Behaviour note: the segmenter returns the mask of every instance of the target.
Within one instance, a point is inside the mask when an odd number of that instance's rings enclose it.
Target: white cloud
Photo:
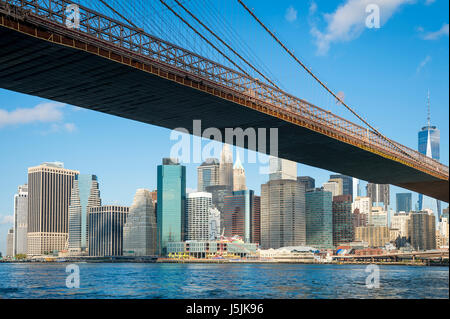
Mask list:
[[[309,13],[310,15],[314,15],[316,12],[318,8],[317,4],[313,1],[312,1],[309,8]]]
[[[432,61],[432,60],[431,56],[427,55],[424,60],[420,62],[417,68],[416,72],[417,74],[421,72],[421,71],[426,65]]]
[[[285,19],[289,22],[293,22],[297,20],[298,12],[293,6],[290,6],[286,11],[285,15]]]
[[[439,31],[431,32],[426,33],[423,37],[423,39],[428,40],[436,40],[443,36],[449,36],[449,24],[444,24]]]
[[[12,215],[10,216],[0,216],[0,225],[4,225],[13,224],[14,220],[14,216]]]
[[[47,135],[51,134],[64,132],[68,133],[72,133],[76,131],[77,129],[76,125],[73,123],[53,123],[48,130],[41,132],[42,135]]]
[[[56,122],[62,120],[63,114],[61,108],[65,106],[64,104],[50,102],[52,103],[43,103],[38,105],[33,108],[20,108],[13,111],[7,111],[0,108],[0,128],[11,125],[15,125],[28,124],[38,122]]]
[[[413,0],[346,0],[345,3],[339,6],[334,13],[324,15],[327,25],[325,31],[320,31],[314,24],[311,29],[311,33],[316,39],[316,44],[318,48],[318,53],[322,55],[326,54],[329,50],[331,44],[333,43],[350,41],[360,36],[366,27],[365,22],[368,16],[366,9],[368,5],[377,5],[380,9],[380,19],[381,25],[385,24],[402,5],[415,2]]]

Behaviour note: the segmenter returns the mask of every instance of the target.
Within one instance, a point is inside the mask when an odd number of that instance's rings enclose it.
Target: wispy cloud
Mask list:
[[[437,0],[426,0],[425,2],[425,6],[426,4],[427,6],[432,4]]]
[[[38,122],[45,123],[49,123],[54,122],[61,121],[63,117],[62,107],[66,105],[59,103],[43,103],[31,108],[20,108],[13,111],[7,111],[0,108],[0,128],[12,125],[20,125],[34,123]]]
[[[432,61],[432,57],[428,55],[427,55],[424,60],[421,61],[418,66],[416,70],[416,73],[419,74],[425,66],[431,62]]]
[[[448,24],[444,24],[438,31],[425,33],[423,36],[423,39],[428,40],[436,40],[444,36],[449,36],[449,24],[447,23]],[[424,32],[423,28],[421,29],[418,30]]]
[[[41,132],[42,135],[46,135],[64,132],[69,133],[73,133],[77,131],[77,126],[73,123],[55,123],[51,125],[51,126],[48,130]]]
[[[289,6],[291,7],[287,8],[285,15],[285,19],[289,22],[293,22],[297,20],[298,12],[293,6]]]
[[[0,216],[0,225],[6,225],[13,224],[14,220],[14,216],[12,215],[8,216]]]
[[[318,50],[318,54],[325,55],[329,50],[332,43],[345,42],[353,40],[359,37],[363,32],[365,28],[365,23],[367,16],[366,9],[368,5],[377,5],[380,9],[380,22],[383,26],[403,4],[415,3],[413,0],[346,0],[344,4],[340,5],[333,13],[324,15],[327,25],[324,31],[320,31],[314,23],[311,28],[311,33],[315,38]]]

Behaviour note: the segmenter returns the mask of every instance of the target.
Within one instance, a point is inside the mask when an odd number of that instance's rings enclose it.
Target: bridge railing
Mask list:
[[[353,139],[369,147],[380,150],[415,166],[424,167],[440,176],[444,175],[448,178],[449,171],[448,167],[414,150],[393,141],[386,139],[369,129],[356,124],[269,85],[205,58],[197,54],[144,32],[142,29],[138,29],[83,6],[79,5],[80,11],[80,27],[75,33],[95,38],[109,45],[124,49],[137,56],[148,58],[176,70],[181,70],[201,79],[207,80],[234,91],[255,102],[298,117],[303,120],[318,124],[333,130],[337,133]],[[67,16],[66,9],[72,2],[68,0],[0,0],[0,4],[11,9],[12,6],[26,10],[25,19],[34,19],[39,23],[51,22],[56,24],[60,27],[65,27]]]

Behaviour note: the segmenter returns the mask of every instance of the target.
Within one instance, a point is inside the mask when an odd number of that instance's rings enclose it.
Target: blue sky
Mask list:
[[[449,77],[448,0],[398,0],[284,1],[266,1],[246,0],[247,4],[324,81],[336,92],[344,92],[345,100],[384,134],[412,148],[417,149],[417,132],[426,122],[426,97],[428,88],[431,93],[432,123],[441,130],[441,161],[448,165],[449,143],[449,108],[448,81]],[[0,251],[5,252],[6,230],[12,226],[13,197],[18,185],[27,182],[27,168],[48,161],[63,161],[66,167],[99,176],[103,202],[130,205],[137,188],[156,189],[156,166],[160,164],[162,157],[168,157],[172,144],[169,130],[45,100],[0,89],[0,145],[1,153],[0,178]],[[239,6],[231,5],[231,1],[221,1],[218,8],[288,92],[327,108],[351,120],[355,120],[325,95],[321,93],[287,56],[270,40]],[[364,8],[370,3],[380,4],[381,25],[379,29],[365,28]],[[260,185],[267,181],[267,176],[259,174],[259,165],[245,164],[248,186],[260,194]],[[319,186],[329,178],[329,172],[299,164],[299,175],[311,175]],[[197,189],[196,165],[187,165],[187,183],[189,189]],[[392,197],[400,189],[392,187]]]

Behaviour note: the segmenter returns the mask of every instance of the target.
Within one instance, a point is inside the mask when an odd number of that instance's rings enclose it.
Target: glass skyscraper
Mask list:
[[[306,244],[309,246],[320,249],[333,249],[333,220],[332,197],[332,193],[321,189],[314,190],[306,191]]]
[[[440,161],[440,132],[436,126],[432,126],[431,123],[430,107],[429,94],[428,95],[428,119],[427,126],[423,127],[418,134],[418,148],[419,152],[435,160]],[[418,207],[419,211],[426,209],[424,208],[432,209],[436,216],[437,222],[441,214],[441,202],[433,199],[427,196],[423,196],[423,194],[419,194]]]
[[[185,204],[186,198],[186,167],[179,164],[177,160],[173,159],[163,159],[163,165],[158,166],[157,171],[157,210],[158,244],[158,253],[161,255],[167,255],[167,242],[180,242],[185,240],[186,226],[187,225]]]
[[[87,212],[90,207],[94,207],[101,206],[101,203],[99,187],[97,176],[93,175],[76,175],[71,193],[69,212],[69,252],[72,254],[78,254],[87,251],[88,245],[88,221]]]
[[[402,212],[402,211],[408,213],[412,211],[412,194],[410,193],[397,193],[396,196],[396,208],[397,213]]]

